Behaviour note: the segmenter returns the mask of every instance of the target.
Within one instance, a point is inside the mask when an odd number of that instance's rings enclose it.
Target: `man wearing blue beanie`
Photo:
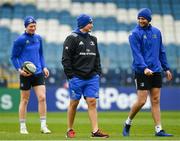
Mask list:
[[[152,16],[151,18],[152,13],[150,9],[146,8],[142,8],[138,13],[138,18],[137,16],[138,20],[140,17],[145,17],[143,18],[147,19],[148,22],[151,22]]]
[[[88,113],[92,128],[91,137],[105,138],[109,138],[109,135],[99,130],[97,117],[96,100],[99,96],[98,91],[99,93],[99,83],[101,72],[100,54],[98,50],[97,39],[96,37],[89,34],[93,27],[93,21],[91,16],[84,14],[82,14],[77,17],[77,28],[68,36],[64,42],[63,48],[62,60],[62,64],[69,83],[69,88],[70,102],[67,113],[68,117],[67,121],[68,121],[66,137],[69,138],[75,138],[75,132],[73,128],[74,121],[77,107],[82,96],[85,99],[88,106]]]
[[[28,17],[25,17],[24,22],[25,29],[29,24],[33,23],[36,23],[36,19],[35,21],[34,17],[30,16],[26,16]]]
[[[166,51],[165,53],[165,48],[162,43],[162,38],[160,30],[150,24],[152,18],[152,14],[151,10],[147,8],[142,8],[138,13],[137,17],[138,21],[138,25],[134,28],[129,36],[129,41],[132,52],[133,60],[132,68],[135,75],[135,80],[137,92],[137,99],[135,103],[133,105],[130,111],[127,119],[125,122],[123,130],[123,136],[129,136],[130,132],[130,129],[132,122],[133,119],[146,102],[149,93],[151,104],[151,111],[155,126],[155,136],[172,136],[172,134],[169,134],[165,132],[162,128],[161,124],[160,107],[160,92],[162,85],[162,77],[161,75],[163,70],[166,74],[167,80],[171,80],[172,79],[172,75],[170,71],[170,68],[167,62]]]
[[[42,40],[41,36],[35,33],[36,29],[36,20],[31,16],[27,16],[24,20],[25,32],[21,35],[14,41],[13,46],[11,58],[11,60],[14,66],[19,73],[20,77],[20,92],[21,98],[19,106],[19,111],[20,133],[23,134],[28,134],[28,131],[26,125],[26,115],[28,103],[30,95],[30,91],[31,87],[33,88],[37,97],[38,101],[38,109],[40,117],[41,126],[40,129],[42,133],[47,134],[51,133],[51,131],[47,128],[46,121],[46,111],[47,113],[46,104],[46,96],[45,79],[43,79],[49,77],[49,72],[46,66],[44,57],[43,53],[43,49]],[[31,62],[36,66],[36,70],[35,74],[29,73],[23,69],[23,64],[28,61]]]
[[[92,17],[89,17],[91,16],[84,14],[82,14],[78,16],[77,19],[77,25],[79,29],[80,29],[84,27],[88,24],[93,22]]]

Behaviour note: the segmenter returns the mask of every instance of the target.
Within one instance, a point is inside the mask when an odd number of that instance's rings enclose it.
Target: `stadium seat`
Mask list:
[[[92,3],[88,2],[87,2],[82,5],[82,9],[83,13],[85,13],[93,16],[95,11],[94,9],[94,5]]]
[[[137,13],[140,8],[147,7],[151,9],[153,13],[151,24],[161,30],[163,42],[167,50],[167,58],[172,68],[176,71],[180,66],[180,19],[180,9],[179,0],[107,0],[92,0],[88,1],[80,0],[0,0],[0,38],[1,42],[0,46],[1,50],[0,59],[0,65],[10,58],[12,42],[25,30],[23,24],[25,16],[31,15],[37,19],[37,33],[43,37],[43,41],[45,48],[45,56],[47,56],[47,62],[49,66],[55,70],[58,66],[57,60],[60,55],[59,52],[62,53],[62,45],[65,39],[77,26],[76,18],[79,14],[84,13],[91,15],[93,18],[94,27],[91,33],[97,37],[100,53],[103,59],[101,59],[104,72],[108,75],[117,75],[116,70],[121,70],[124,76],[120,76],[125,81],[120,83],[128,86],[132,84],[130,79],[132,76],[128,73],[131,68],[132,59],[128,39],[129,34],[133,28],[137,25]],[[177,85],[180,79],[179,76],[172,82]],[[112,84],[118,83],[117,79],[112,79]],[[165,85],[169,83],[164,81]],[[57,76],[54,75],[52,79],[53,79]],[[60,69],[62,69],[61,65]]]
[[[82,12],[82,4],[79,2],[73,2],[70,9],[71,9],[71,15],[73,16],[77,16],[81,14]]]

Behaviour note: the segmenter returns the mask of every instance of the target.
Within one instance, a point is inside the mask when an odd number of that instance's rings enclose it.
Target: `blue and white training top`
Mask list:
[[[36,34],[31,35],[25,32],[21,35],[20,35],[16,41],[14,41],[11,57],[12,62],[14,66],[17,70],[22,67],[22,66],[25,61],[29,61],[33,63],[36,67],[36,70],[35,74],[41,73],[44,67],[45,67],[45,63],[43,54],[42,41],[42,37],[41,39],[40,35]]]
[[[132,69],[137,73],[144,73],[144,69],[147,68],[151,69],[154,72],[161,72],[163,67],[164,72],[165,71],[170,69],[168,64],[166,55],[165,48],[162,43],[162,39],[161,32],[156,28],[150,25],[149,26],[144,28],[139,25],[137,25],[133,30],[129,37],[129,41],[131,48],[133,56],[133,60]]]

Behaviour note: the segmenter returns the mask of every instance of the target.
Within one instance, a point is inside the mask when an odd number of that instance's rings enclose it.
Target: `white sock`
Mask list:
[[[26,124],[25,121],[27,120],[23,119],[21,119],[19,120],[20,124],[20,128],[26,128]]]
[[[129,125],[131,125],[132,124],[132,120],[128,117],[125,123]]]
[[[46,127],[47,126],[46,123],[46,117],[44,116],[45,117],[40,117],[41,127],[42,128]]]
[[[93,131],[93,133],[95,133],[100,129],[96,129],[98,130]]]
[[[162,130],[162,126],[160,125],[156,125],[155,128],[156,133],[160,132]]]

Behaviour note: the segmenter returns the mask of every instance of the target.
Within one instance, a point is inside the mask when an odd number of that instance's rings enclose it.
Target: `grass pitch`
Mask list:
[[[99,128],[110,134],[110,138],[106,139],[94,139],[90,138],[90,134],[91,130],[90,124],[87,112],[77,112],[74,128],[76,132],[76,138],[71,140],[180,140],[180,111],[176,111],[172,112],[162,112],[162,118],[163,128],[169,133],[171,133],[175,136],[171,137],[154,137],[154,126],[151,114],[150,112],[139,112],[134,121],[131,130],[131,137],[122,137],[122,128],[124,121],[127,117],[128,112],[99,112]],[[27,126],[29,133],[28,135],[21,135],[19,132],[18,113],[0,113],[0,140],[68,140],[65,138],[66,128],[66,112],[61,112],[53,113],[49,112],[47,121],[49,129],[52,129],[52,134],[40,134],[40,125],[38,113],[27,113]]]

